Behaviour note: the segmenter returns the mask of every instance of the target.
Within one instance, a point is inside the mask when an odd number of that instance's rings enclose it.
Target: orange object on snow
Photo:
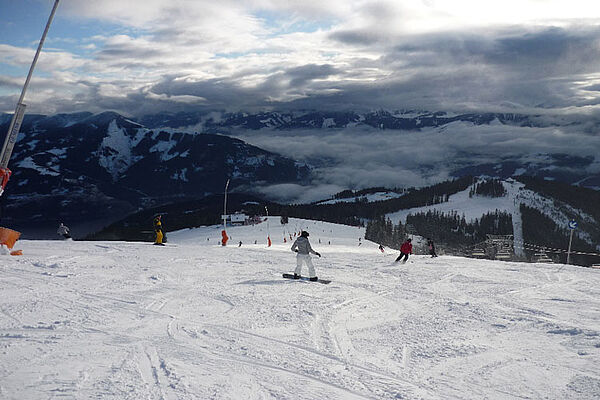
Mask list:
[[[222,230],[222,242],[221,240],[222,246],[226,246],[226,244],[229,238],[227,235],[225,230]]]
[[[12,251],[11,250],[10,255],[16,256],[19,255],[23,255],[23,254],[22,250],[14,250],[16,251]]]
[[[268,246],[269,248],[272,244],[270,237],[268,237]]]
[[[5,245],[10,249],[12,249],[14,245],[19,238],[21,234],[20,232],[15,231],[8,228],[0,227],[0,244]]]

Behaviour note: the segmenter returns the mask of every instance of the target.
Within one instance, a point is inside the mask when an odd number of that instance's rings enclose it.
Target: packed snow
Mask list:
[[[600,399],[600,270],[571,266],[478,260],[447,256],[412,255],[407,264],[394,263],[397,251],[380,252],[377,244],[364,240],[364,228],[293,219],[283,227],[276,216],[255,226],[226,227],[230,240],[226,247],[218,245],[222,227],[207,227],[167,233],[168,243],[164,248],[147,243],[121,242],[19,241],[15,247],[24,251],[24,256],[1,255],[0,370],[0,399],[98,398],[107,399],[542,399]],[[292,273],[296,263],[289,236],[307,229],[312,246],[323,258],[312,257],[319,277],[332,280],[330,284],[282,279],[282,273]],[[274,244],[267,248],[267,234]]]

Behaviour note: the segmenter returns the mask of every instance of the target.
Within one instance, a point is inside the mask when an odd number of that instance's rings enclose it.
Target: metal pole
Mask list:
[[[25,104],[22,104],[26,91],[31,79],[33,72],[52,21],[59,3],[59,0],[55,0],[55,2],[45,28],[32,63],[30,67],[29,72],[24,85],[14,114],[10,126],[9,131],[5,139],[4,144],[2,149],[0,163],[0,168],[7,168],[9,160],[13,150],[24,113]]]
[[[265,209],[267,217],[267,235],[268,235],[267,239],[268,247],[272,246],[271,245],[270,233],[269,216],[267,206],[265,206]]]
[[[574,229],[571,229],[570,237],[569,242],[568,248],[567,259],[566,264],[570,264],[570,256],[572,240]]]
[[[265,208],[267,219],[267,229],[268,237],[270,237],[269,221],[268,217],[269,217],[267,206],[265,206]]]
[[[227,198],[227,193],[228,187],[230,180],[228,179],[226,183],[225,189],[224,204],[223,222],[224,226],[223,229],[226,230],[226,222],[227,214],[226,210]]]

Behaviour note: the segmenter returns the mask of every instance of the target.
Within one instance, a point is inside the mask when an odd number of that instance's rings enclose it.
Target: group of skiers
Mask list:
[[[321,254],[312,248],[308,239],[309,235],[308,231],[301,231],[300,235],[291,246],[291,250],[297,253],[296,259],[297,265],[293,274],[294,279],[300,279],[303,265],[306,264],[308,271],[310,281],[317,281],[318,279],[314,266],[311,259],[310,254],[314,254],[321,258]],[[159,214],[154,217],[153,223],[155,235],[155,240],[154,245],[164,245],[163,240],[164,236],[162,226],[161,215]],[[412,239],[408,238],[401,246],[400,251],[400,255],[396,258],[395,262],[401,261],[405,264],[412,252]],[[428,237],[427,244],[431,257],[437,257],[433,240]],[[380,252],[384,252],[384,245],[379,245]],[[238,247],[243,244],[240,240]],[[359,245],[363,243],[359,238]]]
[[[309,233],[303,230],[300,235],[292,245],[291,250],[297,252],[297,265],[294,274],[294,279],[300,279],[303,264],[307,265],[310,281],[316,281],[318,280],[310,255],[311,253],[321,257],[321,254],[313,250],[308,239]],[[401,246],[400,251],[400,255],[396,258],[395,262],[402,260],[402,263],[406,263],[411,253],[412,255],[412,239],[408,238]],[[433,240],[428,237],[427,244],[431,257],[437,257]],[[384,252],[382,244],[379,246],[380,251]]]
[[[403,259],[403,264],[408,260],[409,254],[412,254],[412,239],[408,238],[401,246],[400,251],[400,255],[396,258],[395,263]],[[427,245],[430,254],[432,258],[437,256],[434,243],[432,239],[428,237],[427,241]]]

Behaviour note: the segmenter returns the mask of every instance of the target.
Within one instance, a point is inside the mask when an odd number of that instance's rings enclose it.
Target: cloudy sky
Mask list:
[[[595,112],[600,98],[600,2],[585,0],[394,0],[321,0],[287,1],[276,0],[218,1],[186,0],[62,0],[26,98],[29,112],[115,111],[134,116],[155,112],[204,108],[225,110],[292,109],[388,109],[411,108],[459,111],[476,109],[518,111]],[[53,3],[49,0],[0,0],[0,112],[12,112]]]

